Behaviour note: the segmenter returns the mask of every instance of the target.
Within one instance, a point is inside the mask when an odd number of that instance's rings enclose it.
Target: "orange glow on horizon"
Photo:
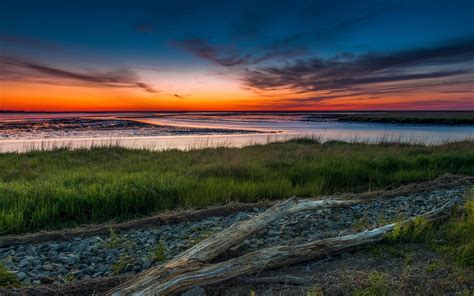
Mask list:
[[[241,88],[236,82],[214,79],[175,81],[171,77],[168,81],[164,81],[157,87],[160,91],[155,94],[149,93],[137,88],[98,87],[87,86],[53,85],[23,82],[0,82],[0,110],[37,111],[53,111],[57,112],[66,111],[239,111],[278,110],[308,111],[313,110],[400,110],[404,109],[411,110],[474,109],[472,99],[466,99],[466,93],[439,94],[433,91],[426,91],[396,95],[392,94],[375,99],[363,95],[352,97],[339,97],[319,101],[303,100],[307,95],[292,95],[287,92],[264,94]]]

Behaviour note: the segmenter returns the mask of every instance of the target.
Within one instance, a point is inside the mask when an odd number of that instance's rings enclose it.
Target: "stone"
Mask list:
[[[147,259],[145,259],[142,265],[142,268],[145,269],[145,270],[150,268],[152,264],[151,260]]]
[[[104,273],[108,270],[108,266],[104,264],[100,264],[96,266],[95,270],[98,272]]]
[[[195,286],[185,292],[180,295],[182,296],[205,296],[207,295],[205,290],[201,287],[199,286]]]
[[[55,280],[55,279],[49,276],[45,277],[42,277],[40,280],[41,283],[46,284],[50,284],[54,282]]]
[[[26,278],[21,281],[23,285],[31,285],[32,281],[31,283],[31,279],[27,278]]]
[[[73,270],[75,271],[71,271],[70,274],[71,275],[75,278],[78,278],[84,274],[84,271],[80,270]]]
[[[54,251],[58,251],[62,249],[62,246],[59,244],[50,244],[49,247],[49,249]]]
[[[79,256],[78,256],[74,254],[71,254],[67,255],[65,260],[66,262],[74,264],[79,262],[80,260]]]
[[[10,250],[9,251],[5,253],[3,257],[14,256],[15,256],[15,252],[16,254],[15,250],[12,249]]]
[[[27,277],[26,273],[24,272],[18,272],[17,271],[16,276],[18,279],[18,280],[22,281],[26,279]]]
[[[29,263],[30,262],[26,259],[22,259],[18,265],[19,268],[23,268],[26,267]]]
[[[40,245],[38,248],[41,252],[46,251],[49,249],[49,245],[47,244],[42,244],[44,245]]]
[[[140,265],[133,265],[133,271],[138,272],[140,272],[142,269]]]

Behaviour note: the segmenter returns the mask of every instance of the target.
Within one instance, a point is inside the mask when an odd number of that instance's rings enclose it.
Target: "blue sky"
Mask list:
[[[349,64],[374,62],[373,58],[360,58],[369,55],[381,56],[408,55],[424,50],[445,49],[429,61],[411,63],[409,69],[399,67],[396,81],[399,82],[401,71],[405,76],[405,82],[432,77],[445,79],[448,86],[455,71],[467,83],[471,82],[473,61],[474,27],[474,1],[214,1],[17,1],[3,0],[0,15],[0,53],[5,67],[14,68],[0,73],[2,81],[18,77],[41,83],[30,76],[41,76],[42,83],[61,77],[65,70],[81,74],[104,73],[126,69],[135,73],[133,82],[125,81],[126,88],[145,83],[165,94],[179,92],[176,86],[167,89],[159,82],[166,79],[166,73],[183,73],[187,75],[216,75],[237,84],[243,89],[254,89],[249,98],[267,91],[270,85],[263,85],[250,79],[267,79],[275,73],[268,69],[284,70],[298,63],[310,63],[316,59],[325,61],[331,67],[339,67],[341,63]],[[285,90],[284,95],[288,98],[287,88],[293,88],[295,98],[299,98],[303,87],[297,83],[286,83],[293,78],[281,75],[272,81],[271,86]],[[313,74],[306,83],[321,84],[320,66],[311,70]],[[414,76],[410,79],[406,74],[428,69],[428,63],[431,67],[425,78]],[[306,89],[305,104],[312,97],[322,97],[321,92]],[[68,80],[78,80],[78,85],[87,82],[83,76],[66,75]],[[389,69],[377,68],[378,73],[370,73],[370,79]],[[268,104],[277,104],[282,92]],[[324,76],[324,81],[337,79],[332,76]],[[101,87],[95,79],[90,87]],[[324,87],[317,90],[325,92],[334,90]],[[61,71],[45,71],[45,66]],[[193,91],[183,86],[182,93]],[[353,86],[344,95],[353,94]],[[460,51],[450,52],[456,45]],[[42,67],[29,67],[32,63]],[[440,72],[450,72],[444,77]],[[428,84],[422,80],[421,87]]]

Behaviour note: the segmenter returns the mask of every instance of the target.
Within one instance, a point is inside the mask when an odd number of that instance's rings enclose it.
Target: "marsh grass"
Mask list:
[[[159,262],[163,261],[167,259],[166,252],[166,248],[164,243],[162,242],[164,241],[159,241],[159,242],[152,250],[150,254],[150,258],[152,261],[153,262]]]
[[[214,148],[186,151],[170,150],[164,151],[132,150],[115,147],[72,150],[37,151],[21,154],[12,153],[0,154],[0,234],[29,232],[44,229],[54,229],[86,223],[98,223],[111,220],[121,220],[145,215],[162,210],[181,208],[194,208],[227,203],[232,201],[253,202],[265,199],[279,199],[291,196],[314,196],[344,192],[359,192],[380,189],[388,186],[433,179],[445,173],[474,175],[474,141],[469,141],[431,146],[390,143],[370,144],[331,141],[323,144],[311,139],[301,139],[280,143],[273,143],[242,148]]]
[[[127,255],[121,255],[117,261],[117,262],[114,263],[112,267],[112,271],[114,275],[118,275],[125,272],[129,271],[133,266],[134,260],[131,256]]]

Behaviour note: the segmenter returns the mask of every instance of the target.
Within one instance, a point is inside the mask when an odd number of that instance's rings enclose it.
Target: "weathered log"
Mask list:
[[[146,271],[129,281],[109,292],[109,294],[116,295],[125,295],[134,294],[153,286],[158,282],[163,282],[172,277],[199,269],[206,263],[214,259],[227,251],[233,246],[241,242],[250,236],[261,230],[271,223],[289,214],[301,211],[332,207],[341,207],[360,203],[360,200],[299,200],[292,198],[276,204],[262,213],[248,220],[233,224],[232,226],[208,238],[177,256],[172,260],[164,264]]]
[[[170,295],[185,290],[190,287],[196,285],[202,286],[219,283],[234,278],[248,274],[252,274],[266,269],[270,269],[295,264],[354,249],[362,246],[380,241],[397,226],[398,222],[370,230],[368,230],[346,236],[319,240],[297,245],[288,245],[272,247],[246,254],[240,257],[210,265],[204,266],[200,268],[173,275],[165,280],[154,277],[146,278],[146,281],[140,280],[148,285],[139,287],[133,286],[126,286],[126,288],[132,287],[136,289],[130,290],[118,289],[118,295],[131,293],[135,295]],[[453,206],[454,202],[449,202],[442,207],[438,209],[419,216],[431,220],[435,220],[445,216]],[[416,217],[398,223],[400,224],[404,225],[412,222]]]
[[[358,200],[313,200],[292,198],[285,201],[278,203],[261,214],[254,217],[248,220],[236,223],[224,230],[210,237],[184,252],[180,257],[189,258],[203,262],[207,262],[215,258],[224,253],[234,245],[243,241],[250,236],[261,230],[273,222],[286,216],[300,211],[321,209],[326,208],[342,207],[356,204],[361,202]]]

